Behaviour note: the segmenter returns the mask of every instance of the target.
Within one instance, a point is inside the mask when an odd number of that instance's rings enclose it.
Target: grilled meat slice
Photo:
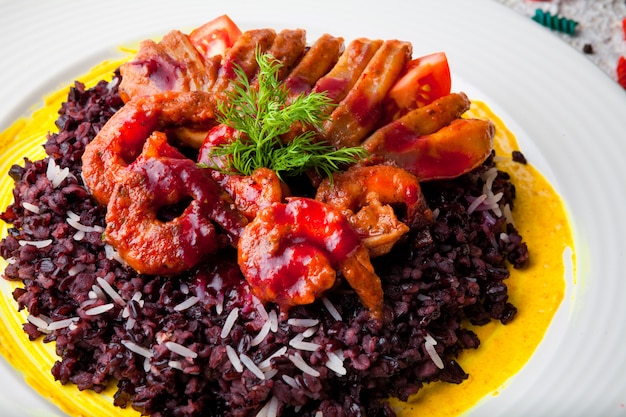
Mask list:
[[[237,40],[233,46],[227,51],[225,56],[222,61],[222,65],[219,70],[218,77],[211,91],[218,93],[227,91],[231,88],[236,75],[234,69],[239,66],[251,81],[258,71],[258,67],[255,55],[257,48],[263,53],[267,52],[272,45],[276,37],[276,32],[271,29],[256,29],[244,32]]]
[[[412,47],[410,43],[397,40],[386,40],[382,45],[368,64],[357,82],[337,108],[335,108],[326,122],[321,133],[324,138],[328,140],[336,147],[347,147],[358,146],[361,142],[377,125],[381,116],[381,108],[384,98],[410,58],[412,53]]]
[[[317,81],[329,71],[337,62],[343,50],[343,38],[338,38],[325,33],[315,42],[305,54],[299,63],[287,77],[285,83],[288,89],[295,95],[302,93],[309,93]]]
[[[340,57],[336,65],[325,75],[317,81],[313,90],[317,92],[324,92],[337,104],[343,100],[356,83],[363,71],[383,42],[382,40],[371,40],[363,38],[352,40]]]

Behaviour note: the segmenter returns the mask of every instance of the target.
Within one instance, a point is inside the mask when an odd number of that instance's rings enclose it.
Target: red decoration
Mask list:
[[[624,56],[620,56],[618,60],[616,69],[617,81],[625,90],[626,88],[626,59]]]

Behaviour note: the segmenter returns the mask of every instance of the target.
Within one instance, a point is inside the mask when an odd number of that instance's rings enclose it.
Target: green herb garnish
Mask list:
[[[230,143],[218,146],[211,150],[211,159],[227,156],[230,161],[230,170],[246,175],[251,175],[256,168],[265,167],[274,170],[277,174],[298,175],[310,169],[330,177],[333,172],[340,170],[342,166],[353,163],[367,156],[367,151],[361,147],[335,149],[331,144],[316,137],[315,129],[321,128],[323,121],[328,118],[327,108],[334,105],[325,93],[313,92],[290,99],[288,90],[278,79],[278,72],[282,64],[270,54],[261,54],[257,48],[256,57],[259,67],[257,84],[252,86],[245,73],[240,67],[235,67],[236,78],[233,89],[226,93],[228,100],[218,103],[218,121],[235,129],[238,136]],[[286,143],[281,140],[281,136],[289,133],[294,125],[306,126],[306,130]]]

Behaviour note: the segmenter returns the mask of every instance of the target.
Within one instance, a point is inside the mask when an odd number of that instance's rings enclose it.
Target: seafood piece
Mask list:
[[[241,31],[228,16],[223,15],[197,28],[187,35],[175,30],[165,35],[158,43],[151,40],[146,40],[141,43],[135,58],[131,61],[122,65],[120,69],[122,80],[119,90],[122,100],[126,102],[135,97],[154,94],[166,91],[209,91],[215,83],[224,53],[230,48],[241,35]]]
[[[284,310],[296,305],[311,303],[325,291],[332,287],[336,278],[336,270],[340,271],[375,318],[380,318],[382,313],[383,293],[381,283],[372,266],[367,252],[358,235],[339,211],[321,202],[306,198],[290,198],[286,204],[275,204],[260,211],[254,220],[245,227],[238,244],[238,263],[254,294],[263,301],[276,303]]]
[[[252,80],[258,69],[258,65],[256,59],[256,53],[257,49],[262,53],[267,52],[273,43],[277,33],[272,29],[256,29],[244,32],[226,52],[219,70],[217,79],[212,88],[213,92],[222,92],[227,91],[233,87],[233,81],[236,77],[235,68],[239,67],[246,75],[248,80]]]
[[[82,157],[83,175],[86,186],[90,189],[95,199],[103,205],[107,204],[117,181],[124,173],[128,165],[134,161],[141,152],[143,145],[152,132],[172,126],[208,126],[215,122],[216,101],[214,95],[204,92],[166,92],[149,96],[139,97],[130,101],[112,117],[94,139],[86,147]]]
[[[353,166],[346,171],[334,174],[332,180],[326,179],[320,184],[315,198],[340,210],[360,236],[371,257],[381,256],[389,252],[395,243],[413,227],[418,228],[424,226],[432,221],[432,214],[425,201],[417,178],[404,169],[389,165],[374,165],[372,166]],[[402,208],[402,222],[397,218],[396,211]]]
[[[380,128],[373,133],[364,141],[363,146],[367,148],[370,152],[375,152],[378,148],[383,149],[386,143],[391,143],[399,132],[410,131],[419,135],[428,135],[436,132],[458,118],[470,108],[471,103],[466,94],[462,92],[447,95],[440,98],[427,105],[411,111],[405,115],[391,122]]]
[[[261,167],[255,170],[250,176],[240,175],[226,175],[214,170],[212,172],[212,177],[229,195],[233,200],[236,207],[248,220],[252,221],[256,216],[260,210],[270,206],[274,203],[280,203],[283,199],[283,197],[289,195],[289,191],[286,185],[281,181],[276,172],[270,169]]]
[[[285,84],[292,94],[296,95],[309,93],[317,81],[329,71],[336,63],[343,50],[343,38],[332,36],[328,34],[324,34],[313,44],[293,70],[285,80]]]
[[[467,173],[483,163],[492,152],[495,129],[494,124],[488,120],[458,118],[454,120],[448,125],[430,134],[422,134],[418,133],[422,128],[411,129],[401,123],[394,122],[382,128],[383,132],[376,132],[362,145],[372,154],[393,162],[415,175],[421,181],[451,178]]]
[[[337,147],[351,147],[360,145],[361,141],[375,128],[382,115],[382,104],[389,90],[404,68],[412,53],[412,47],[410,43],[396,40],[387,40],[377,51],[361,75],[358,81],[349,92],[344,100],[335,108],[326,122],[321,132],[322,136]]]
[[[155,94],[166,91],[177,91],[184,92],[189,91],[208,90],[216,80],[219,63],[219,59],[206,61],[192,44],[187,36],[179,31],[171,31],[158,43],[151,40],[142,41],[137,54],[133,60],[123,64],[120,68],[122,79],[119,90],[122,101],[127,102],[136,97]]]
[[[283,80],[287,76],[300,61],[305,52],[306,44],[306,32],[301,29],[285,29],[278,33],[273,43],[268,52],[277,60],[281,62],[282,65],[278,73],[277,80]]]
[[[128,264],[139,273],[147,274],[174,275],[185,271],[201,262],[206,256],[229,244],[235,245],[247,221],[241,214],[231,208],[232,202],[227,194],[215,183],[207,172],[188,159],[146,156],[138,158],[127,170],[127,174],[120,179],[114,189],[107,208],[105,238]],[[227,233],[219,234],[216,225]]]
[[[331,100],[335,103],[341,102],[356,83],[369,62],[382,44],[382,40],[371,40],[363,38],[359,38],[352,41],[341,55],[335,66],[325,75],[318,80],[312,91],[320,92],[324,91]]]

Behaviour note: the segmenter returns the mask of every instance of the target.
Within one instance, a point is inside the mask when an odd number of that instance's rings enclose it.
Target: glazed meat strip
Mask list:
[[[321,135],[337,147],[347,147],[358,146],[361,142],[375,127],[380,117],[382,103],[387,93],[398,77],[411,57],[413,47],[410,43],[397,40],[387,40],[382,44],[364,70],[355,86],[351,89],[346,97],[332,112],[330,118],[325,122]]]
[[[333,36],[328,34],[324,34],[315,42],[305,54],[302,59],[287,77],[285,83],[288,89],[295,95],[302,93],[309,93],[317,81],[323,76],[328,73],[337,62],[343,50],[343,38]]]
[[[230,49],[228,49],[220,67],[217,79],[211,90],[216,93],[221,93],[229,90],[232,86],[236,76],[234,71],[237,66],[241,68],[250,81],[253,79],[258,70],[255,54],[257,47],[263,53],[267,52],[271,47],[276,37],[276,32],[271,29],[257,29],[244,32],[237,40]]]
[[[312,91],[321,92],[326,92],[327,96],[335,103],[341,102],[356,83],[360,76],[383,42],[382,40],[371,40],[363,38],[352,40],[340,57],[336,65],[328,73],[318,80]]]
[[[373,133],[363,142],[363,146],[370,152],[375,153],[383,148],[401,131],[408,131],[416,135],[429,135],[434,133],[447,126],[458,118],[470,108],[470,99],[463,93],[453,93],[444,96],[425,106],[413,110],[398,119],[391,122],[380,128]]]
[[[184,72],[184,83],[178,91],[208,91],[216,80],[220,63],[220,58],[206,61],[192,43],[187,35],[179,31],[172,31],[164,36],[160,42],[161,46],[174,61],[181,64],[180,72]]]
[[[123,64],[120,68],[122,79],[119,90],[123,101],[128,102],[132,97],[150,95],[165,91],[192,91],[205,89],[207,84],[212,84],[217,71],[217,63],[206,62],[190,42],[187,36],[178,31],[171,31],[158,43],[151,40],[146,40],[141,43],[137,54],[133,60]]]
[[[143,41],[134,60],[122,65],[120,69],[122,80],[120,87],[120,96],[127,103],[132,97],[150,95],[166,91],[178,91],[182,92],[195,91],[207,91],[215,81],[220,63],[219,56],[211,60],[205,60],[191,43],[188,36],[179,31],[175,30],[165,35],[159,43],[149,40]]]
[[[286,29],[278,33],[269,51],[272,56],[282,63],[282,66],[279,71],[278,76],[279,80],[285,79],[292,70],[300,61],[305,53],[306,43],[306,32],[302,29],[293,29],[295,30]]]

